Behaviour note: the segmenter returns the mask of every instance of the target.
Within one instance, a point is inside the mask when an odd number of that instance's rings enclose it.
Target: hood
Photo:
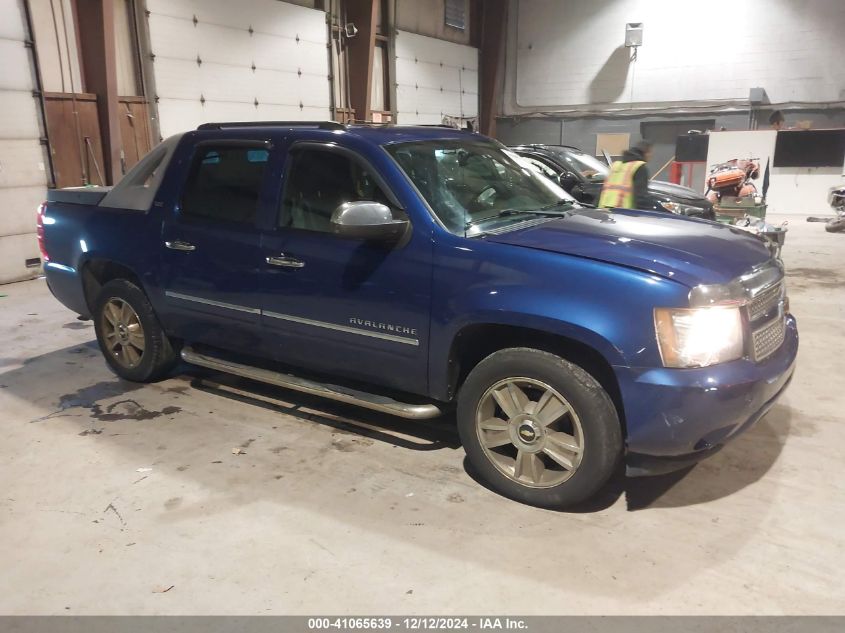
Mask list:
[[[678,200],[700,202],[702,205],[709,204],[702,194],[688,187],[662,181],[650,181],[648,187],[649,193],[658,197],[663,198],[667,197]]]
[[[716,223],[655,212],[620,211],[608,212],[584,209],[536,226],[486,237],[487,241],[582,257],[647,271],[692,287],[699,284],[727,283],[770,259],[770,253],[763,240],[738,229]]]

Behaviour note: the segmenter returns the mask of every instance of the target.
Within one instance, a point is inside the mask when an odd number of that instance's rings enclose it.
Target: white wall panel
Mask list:
[[[22,8],[18,0],[0,0],[0,38],[21,41],[26,40],[26,28],[25,21],[21,12]]]
[[[265,33],[287,37],[292,29],[302,38],[317,42],[326,41],[325,16],[323,12],[275,0],[244,0],[237,2],[229,0],[147,0],[147,8],[150,12],[158,15],[182,18],[189,21],[195,16],[202,22],[246,30],[251,26],[257,32]],[[315,14],[320,17],[315,22]]]
[[[40,273],[40,267],[28,268],[25,264],[27,259],[41,258],[34,233],[4,236],[0,235],[0,284],[32,278]]]
[[[29,50],[23,46],[20,40],[0,39],[0,58],[4,67],[0,77],[0,90],[31,90],[32,84],[32,72],[29,62]]]
[[[219,0],[148,0],[149,26],[160,124],[163,137],[195,127],[200,123],[216,120],[246,120],[330,118],[330,93],[325,12],[274,0],[248,0],[236,3]]]
[[[7,139],[0,142],[0,188],[29,186],[38,185],[43,186],[45,181],[46,167],[44,160],[45,157],[43,147],[37,139]]]
[[[35,243],[35,232],[36,212],[39,206],[47,198],[43,182],[33,186],[20,186],[4,188],[0,188],[0,199],[6,209],[15,209],[14,213],[0,212],[0,236],[17,235],[27,234]],[[4,256],[0,252],[0,263]],[[0,264],[0,271],[2,271],[2,264]]]
[[[31,277],[39,272],[38,268],[27,268],[24,260],[39,257],[34,224],[37,205],[44,199],[47,180],[44,149],[40,142],[39,103],[32,93],[35,88],[33,69],[29,49],[24,45],[27,37],[23,0],[0,0],[0,85],[0,284]]]
[[[30,91],[8,91],[0,88],[0,134],[0,139],[38,139],[40,135],[40,129],[38,103]],[[4,73],[5,67],[0,66],[0,77]]]
[[[194,128],[201,122],[208,120],[203,105],[197,100],[175,99],[161,98],[157,104],[158,117],[160,122],[161,136],[165,138],[178,132]]]
[[[403,124],[440,124],[444,116],[461,117],[473,117],[478,115],[478,52],[476,48],[453,43],[425,36],[398,31],[396,41],[397,121]]]
[[[681,3],[674,0],[617,0],[609,3],[592,0],[514,0],[511,5],[517,32],[509,44],[508,85],[515,86],[516,108],[550,108],[591,104],[724,101],[747,100],[750,87],[764,87],[773,103],[845,101],[845,66],[839,62],[845,54],[842,31],[845,20],[845,3],[841,0],[692,0]],[[624,48],[624,29],[627,22],[644,22],[644,40],[635,63],[629,61],[630,51]]]
[[[773,168],[771,172],[771,182],[767,198],[768,205],[767,218],[771,221],[777,222],[776,214],[813,214],[830,216],[832,211],[827,202],[827,195],[831,187],[843,185],[843,168],[831,167],[817,167],[813,168]]]
[[[203,89],[200,70],[195,61],[157,56],[154,66],[155,72],[156,91],[159,99],[164,100],[176,99],[196,101],[198,106]]]

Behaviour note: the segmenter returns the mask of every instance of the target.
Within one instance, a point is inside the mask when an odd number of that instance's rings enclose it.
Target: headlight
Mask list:
[[[654,312],[655,325],[660,354],[665,367],[679,368],[703,367],[740,358],[744,355],[744,348],[742,320],[739,307],[735,306],[715,306],[689,309],[663,308],[656,308]]]
[[[669,201],[659,201],[659,204],[666,210],[675,214],[688,215],[692,213],[699,213],[703,210],[701,208]]]

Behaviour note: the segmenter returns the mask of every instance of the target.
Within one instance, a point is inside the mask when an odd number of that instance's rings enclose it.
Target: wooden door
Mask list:
[[[55,185],[57,188],[105,184],[105,175],[102,144],[99,125],[96,95],[84,93],[75,94],[65,93],[45,93],[45,111],[54,170]]]

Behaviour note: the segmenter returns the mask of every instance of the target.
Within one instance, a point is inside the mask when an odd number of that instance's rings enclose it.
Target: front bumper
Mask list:
[[[791,315],[787,317],[785,340],[776,353],[759,363],[744,359],[710,367],[693,369],[649,368],[615,368],[624,406],[627,425],[627,469],[630,476],[661,474],[686,467],[716,452],[726,443],[750,427],[766,414],[789,384],[794,371],[798,347],[798,333],[795,319]]]

